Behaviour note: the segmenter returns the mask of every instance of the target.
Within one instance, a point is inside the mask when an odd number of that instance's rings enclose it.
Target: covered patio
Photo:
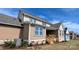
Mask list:
[[[47,27],[46,30],[46,35],[47,43],[52,44],[56,42],[57,41],[58,33],[57,29],[52,27]]]

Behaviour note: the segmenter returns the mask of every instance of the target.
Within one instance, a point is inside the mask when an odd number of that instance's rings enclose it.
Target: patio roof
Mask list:
[[[55,23],[57,24],[52,24],[51,28],[52,27],[53,27],[57,29],[59,29],[59,28],[62,23]]]
[[[58,30],[58,28],[50,27],[46,27],[47,30]]]

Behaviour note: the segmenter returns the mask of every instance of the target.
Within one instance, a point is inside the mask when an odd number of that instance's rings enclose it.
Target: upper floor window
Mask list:
[[[36,20],[35,19],[31,19],[30,23],[31,22],[32,23],[36,23]]]
[[[43,35],[43,28],[39,26],[36,26],[35,29],[35,35],[40,35],[38,36]]]

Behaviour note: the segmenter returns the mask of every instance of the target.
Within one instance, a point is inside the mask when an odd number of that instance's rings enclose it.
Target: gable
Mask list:
[[[59,28],[59,30],[64,30],[64,27],[62,23]]]
[[[66,30],[66,34],[69,34],[69,32],[70,31]]]

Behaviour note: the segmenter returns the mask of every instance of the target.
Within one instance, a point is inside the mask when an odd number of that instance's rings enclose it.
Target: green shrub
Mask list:
[[[21,46],[23,47],[27,47],[28,46],[28,42],[23,40],[22,41]]]
[[[10,48],[14,48],[16,45],[16,41],[14,40],[15,41],[10,41],[4,42],[4,46]]]
[[[15,48],[16,46],[16,41],[12,41],[11,46],[10,44],[10,48]]]
[[[4,42],[4,46],[8,48],[15,48],[16,46],[16,40],[12,41],[10,41]],[[28,46],[28,42],[23,40],[21,42],[21,47],[27,47]]]
[[[8,42],[4,42],[4,46],[6,47],[10,46],[12,42],[10,41],[6,41]]]

